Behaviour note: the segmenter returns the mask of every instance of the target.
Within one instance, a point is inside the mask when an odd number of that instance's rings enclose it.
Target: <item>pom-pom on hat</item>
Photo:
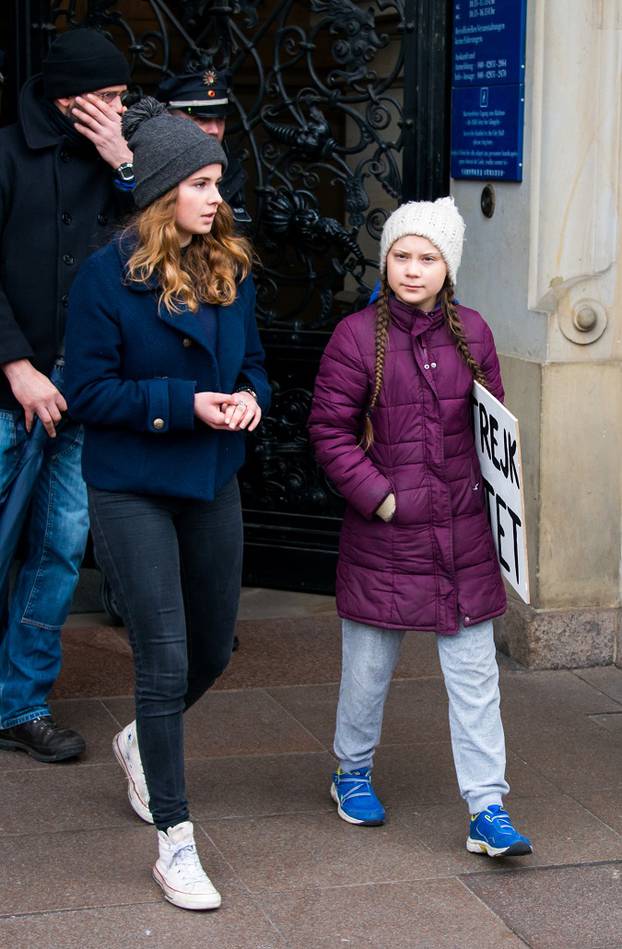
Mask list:
[[[193,122],[186,118],[169,114],[165,105],[148,96],[143,98],[124,113],[121,120],[123,134],[134,154],[133,166],[136,183],[133,194],[136,205],[140,209],[144,208],[202,167],[214,163],[220,163],[224,171],[228,162],[222,147],[214,137],[205,133]]]
[[[380,246],[380,275],[386,274],[386,259],[389,250],[396,240],[409,235],[416,235],[426,238],[436,246],[441,253],[447,265],[449,276],[454,286],[461,259],[464,239],[465,224],[452,196],[440,198],[433,202],[423,201],[405,203],[390,215],[383,227]]]

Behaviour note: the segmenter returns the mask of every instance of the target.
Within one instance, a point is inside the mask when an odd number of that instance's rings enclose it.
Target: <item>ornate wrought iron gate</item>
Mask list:
[[[262,263],[257,273],[259,318],[274,392],[273,406],[260,431],[249,443],[249,459],[241,477],[246,523],[246,583],[326,592],[332,588],[342,501],[312,460],[305,429],[317,363],[336,320],[364,304],[376,279],[377,241],[385,218],[402,199],[435,197],[447,191],[449,0],[169,0],[11,0],[11,21],[3,25],[13,52],[7,63],[7,85],[14,90],[37,68],[56,30],[86,23],[107,31],[131,58],[135,81],[148,93],[164,74],[214,65],[229,67],[235,112],[227,126],[227,146],[242,159],[249,176],[247,201],[253,218],[253,237]]]

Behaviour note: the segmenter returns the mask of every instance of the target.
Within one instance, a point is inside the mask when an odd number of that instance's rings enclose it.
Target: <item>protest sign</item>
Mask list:
[[[522,463],[518,420],[489,392],[475,381],[472,394],[475,442],[482,474],[482,484],[488,516],[499,561],[503,575],[524,601],[529,604],[529,586]]]

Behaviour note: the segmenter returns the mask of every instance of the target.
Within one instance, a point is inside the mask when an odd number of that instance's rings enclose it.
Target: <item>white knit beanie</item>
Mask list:
[[[405,203],[392,213],[385,223],[382,231],[380,247],[380,272],[383,276],[386,271],[386,260],[388,252],[395,241],[407,235],[414,235],[425,237],[439,249],[447,265],[449,276],[455,287],[457,273],[461,259],[464,239],[465,223],[456,206],[452,196],[440,198],[433,202],[423,201]]]

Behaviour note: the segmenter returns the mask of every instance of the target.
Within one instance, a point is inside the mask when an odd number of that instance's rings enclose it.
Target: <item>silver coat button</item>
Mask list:
[[[437,363],[436,362],[432,362],[431,364],[431,368],[435,369],[437,367]]]
[[[429,368],[430,370],[430,366],[427,362],[425,365],[424,363],[424,369],[428,370]]]
[[[161,430],[165,428],[165,423],[163,419],[161,418],[155,418],[153,421],[153,428],[157,430]]]

